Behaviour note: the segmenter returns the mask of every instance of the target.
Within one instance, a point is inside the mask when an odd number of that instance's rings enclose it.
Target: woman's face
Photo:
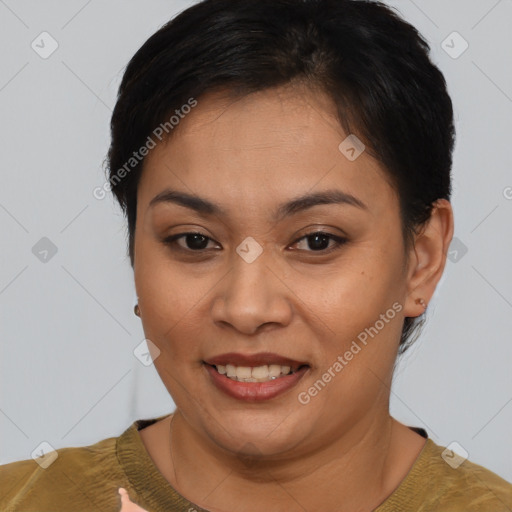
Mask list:
[[[367,425],[388,414],[389,388],[404,316],[409,316],[411,300],[397,196],[379,165],[364,150],[359,156],[340,144],[347,136],[331,114],[333,106],[319,93],[280,88],[229,101],[215,95],[200,97],[197,106],[183,118],[167,144],[160,144],[148,154],[138,191],[134,273],[145,336],[160,350],[155,352],[155,366],[169,393],[195,433],[216,445],[236,453],[255,451],[270,455],[314,450],[361,425]],[[246,366],[263,366],[280,356],[308,365],[295,376],[274,379],[267,383],[233,383],[204,362],[227,353],[247,354],[274,353]],[[197,208],[178,200],[151,201],[160,194],[170,190],[216,206]],[[193,231],[202,236],[184,236],[171,241],[169,237]],[[282,206],[312,194],[313,199]],[[283,384],[280,394],[264,398]],[[316,194],[327,194],[325,201],[315,201]],[[332,237],[306,236],[319,231]],[[354,198],[344,203],[343,194]]]

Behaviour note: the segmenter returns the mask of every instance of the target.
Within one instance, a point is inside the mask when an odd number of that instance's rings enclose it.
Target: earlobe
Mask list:
[[[410,257],[412,264],[408,274],[407,295],[404,301],[404,316],[409,317],[416,317],[422,314],[430,300],[443,273],[445,267],[448,249],[453,236],[454,227],[453,212],[450,202],[445,199],[439,199],[434,203],[430,217],[421,230],[416,236]]]

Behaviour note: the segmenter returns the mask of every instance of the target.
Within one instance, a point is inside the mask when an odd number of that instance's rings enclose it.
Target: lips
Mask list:
[[[204,363],[212,366],[216,366],[220,365],[225,366],[229,364],[234,366],[255,367],[266,365],[272,365],[289,366],[294,373],[296,371],[303,366],[309,366],[307,362],[296,360],[273,353],[269,352],[262,352],[254,354],[245,354],[232,352],[215,356],[204,361]]]
[[[263,402],[277,397],[294,388],[309,371],[310,367],[306,365],[297,371],[266,382],[242,382],[231,379],[217,371],[215,366],[205,364],[204,367],[210,378],[210,382],[219,390],[229,397],[242,401],[253,402]]]

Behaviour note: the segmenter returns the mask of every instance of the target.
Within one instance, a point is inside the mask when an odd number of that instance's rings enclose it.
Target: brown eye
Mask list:
[[[180,249],[187,250],[191,252],[199,252],[207,249],[208,243],[210,241],[214,242],[212,239],[201,233],[195,232],[188,232],[174,235],[168,237],[163,241],[167,245],[172,245],[170,246],[178,245]],[[178,243],[178,240],[184,238],[184,244]]]
[[[321,252],[325,253],[340,248],[343,244],[347,242],[347,239],[326,232],[318,231],[307,234],[296,241],[295,240],[294,245],[304,240],[306,241],[306,247],[299,248],[299,250],[304,250],[308,252]],[[334,244],[330,246],[330,242],[334,242]]]

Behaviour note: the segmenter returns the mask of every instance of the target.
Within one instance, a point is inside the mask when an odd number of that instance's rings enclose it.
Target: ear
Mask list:
[[[453,237],[454,227],[453,211],[450,202],[445,199],[439,199],[434,203],[430,218],[419,233],[415,237],[414,246],[410,249],[407,282],[407,294],[404,300],[404,317],[416,317],[422,314],[425,310],[422,304],[416,303],[417,299],[423,299],[425,304],[428,304],[443,273],[446,261],[449,245]]]

